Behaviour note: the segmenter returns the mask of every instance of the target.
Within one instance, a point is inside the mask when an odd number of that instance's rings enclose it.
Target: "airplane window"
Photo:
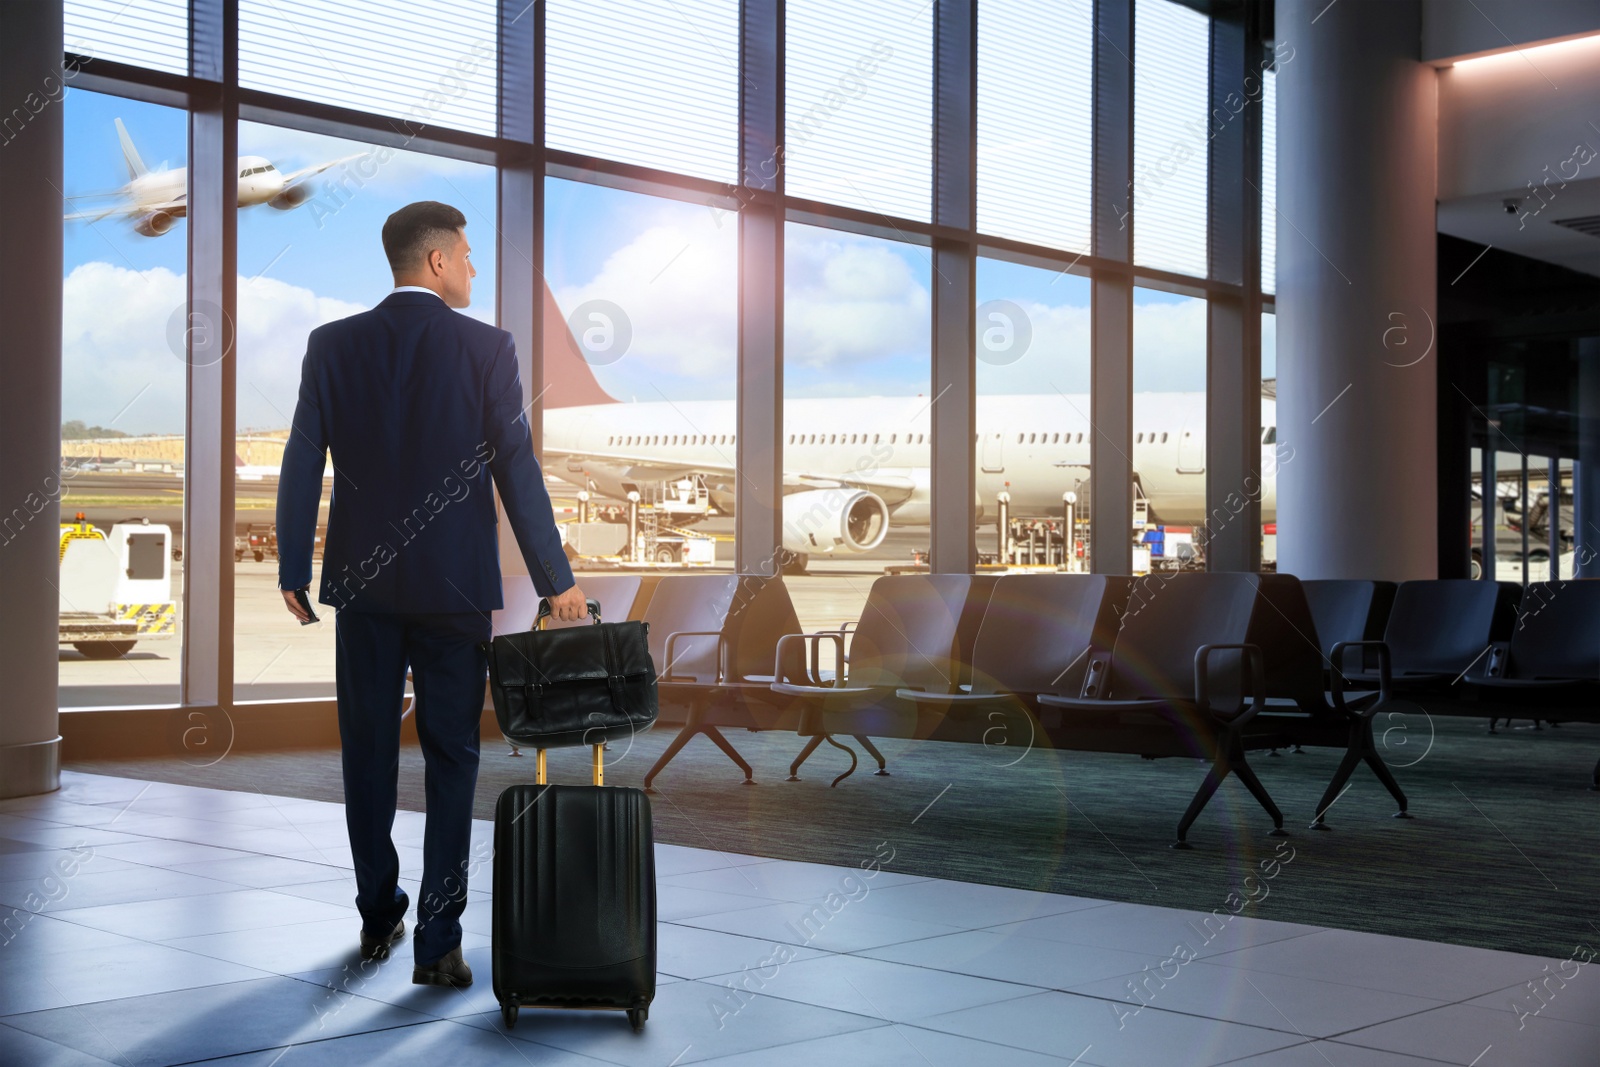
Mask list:
[[[1142,444],[1144,436],[1142,432],[1136,435],[1136,443]]]
[[[917,436],[917,443],[920,444],[924,443],[925,435],[919,433]]]
[[[1017,436],[1019,444],[1023,443],[1025,434],[1019,433]]]
[[[789,437],[789,444],[795,444],[795,435],[791,434]]]
[[[1161,443],[1166,443],[1168,439],[1168,432],[1162,432],[1161,437]]]
[[[876,444],[881,442],[881,434],[873,434],[873,443]]]
[[[1270,444],[1274,444],[1276,441],[1276,426],[1271,426],[1266,428],[1265,435],[1265,443]]]
[[[897,434],[891,432],[890,443],[895,445],[897,438]]]
[[[1037,434],[1031,433],[1029,435],[1029,444],[1037,443],[1036,438]]]
[[[1080,444],[1083,443],[1083,432],[1078,432],[1076,443]]]
[[[1053,435],[1053,439],[1051,443],[1060,443],[1060,439],[1061,435],[1057,433]]]

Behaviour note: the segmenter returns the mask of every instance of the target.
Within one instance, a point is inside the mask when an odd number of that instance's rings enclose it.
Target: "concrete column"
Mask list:
[[[59,516],[63,241],[62,232],[63,70],[63,4],[55,1],[0,4],[0,202],[6,205],[0,228],[0,322],[5,326],[0,348],[0,461],[0,601],[5,607],[0,633],[0,798],[52,791],[60,786],[56,647]]]
[[[1420,0],[1328,5],[1325,0],[1280,0],[1276,10],[1278,65],[1278,416],[1280,449],[1294,450],[1281,460],[1278,478],[1279,568],[1303,578],[1416,579],[1437,576],[1436,293],[1436,74],[1418,60],[1421,23]]]

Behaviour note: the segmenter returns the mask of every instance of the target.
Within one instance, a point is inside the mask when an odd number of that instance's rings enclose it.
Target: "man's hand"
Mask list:
[[[548,599],[552,617],[559,621],[576,621],[584,619],[587,613],[586,597],[577,584],[575,584],[562,593]]]
[[[287,606],[291,614],[302,623],[310,622],[310,617],[299,604],[296,598],[294,590],[280,590]]]

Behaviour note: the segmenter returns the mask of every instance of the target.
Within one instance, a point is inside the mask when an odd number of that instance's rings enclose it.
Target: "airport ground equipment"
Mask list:
[[[549,602],[540,601],[534,632],[498,636],[486,644],[495,706],[504,734],[536,750],[536,783],[503,790],[496,803],[491,946],[494,993],[507,1029],[515,1026],[522,1006],[624,1010],[635,1032],[644,1027],[656,985],[656,893],[651,806],[642,789],[603,786],[605,743],[648,728],[656,716],[655,674],[641,620],[603,624],[599,601],[588,601],[593,626],[544,630]],[[546,785],[546,747],[589,746],[592,754],[592,787]]]
[[[59,640],[91,659],[112,659],[125,655],[138,641],[171,639],[177,636],[177,604],[171,592],[172,536],[170,527],[141,521],[114,523],[108,536],[85,520],[80,512],[75,522],[60,528]]]
[[[798,733],[810,739],[791,765],[791,780],[797,780],[799,767],[824,740],[848,751],[851,766],[834,780],[834,786],[854,772],[857,762],[855,752],[833,740],[834,733],[853,736],[879,761],[879,774],[886,773],[886,763],[866,739],[872,737],[918,737],[919,716],[915,707],[896,697],[899,690],[950,694],[970,681],[970,653],[997,577],[989,575],[902,574],[882,577],[873,583],[858,623],[852,628],[784,636],[777,643],[772,691],[799,707]],[[836,669],[829,678],[821,665],[821,645],[831,642]],[[797,678],[788,658],[796,647],[805,651],[807,659]]]
[[[1509,640],[1494,642],[1483,670],[1462,681],[1473,702],[1454,705],[1448,709],[1457,713],[1512,717],[1533,717],[1547,721],[1600,722],[1600,579],[1532,583],[1523,591],[1517,621]],[[1600,761],[1593,770],[1591,789],[1600,791]]]

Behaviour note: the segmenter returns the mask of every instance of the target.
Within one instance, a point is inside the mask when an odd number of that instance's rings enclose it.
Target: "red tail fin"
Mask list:
[[[620,402],[605,391],[595,377],[591,366],[583,355],[547,283],[543,287],[544,300],[543,317],[543,407],[548,409],[614,403]]]

